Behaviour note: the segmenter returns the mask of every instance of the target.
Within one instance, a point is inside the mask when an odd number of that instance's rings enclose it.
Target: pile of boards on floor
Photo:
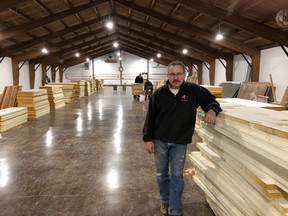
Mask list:
[[[215,213],[220,216],[225,215],[245,215],[284,216],[288,215],[288,139],[288,112],[275,110],[280,110],[279,106],[264,104],[261,108],[261,103],[255,103],[249,101],[250,106],[239,103],[239,100],[232,104],[224,100],[220,102],[223,110],[218,116],[215,125],[206,124],[201,121],[204,115],[202,111],[198,111],[197,132],[204,142],[196,144],[200,151],[190,152],[189,157],[196,167],[196,172],[192,179],[204,190],[208,202]]]

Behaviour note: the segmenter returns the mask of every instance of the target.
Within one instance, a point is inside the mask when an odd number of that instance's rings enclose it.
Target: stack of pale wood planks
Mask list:
[[[83,97],[84,97],[85,93],[85,82],[82,80],[74,80],[71,82],[75,84],[74,89],[75,90],[74,95],[74,100],[78,100]]]
[[[45,89],[30,89],[32,90],[19,91],[17,97],[18,107],[27,107],[28,109],[28,119],[35,119],[50,112],[50,108],[48,99],[47,90]]]
[[[200,124],[195,127],[197,132],[204,142],[196,144],[201,151],[190,152],[189,157],[196,167],[196,172],[192,179],[204,190],[208,202],[216,215],[223,216],[253,215],[274,216],[287,216],[288,210],[288,113],[255,107],[251,107],[240,105],[238,106],[234,104],[234,106],[222,106],[223,112],[219,114],[215,125],[207,125],[200,121],[204,115],[203,111],[198,112],[197,117]]]
[[[227,108],[243,106],[248,107],[258,107],[268,109],[276,110],[280,111],[284,111],[286,109],[285,106],[275,104],[260,102],[256,101],[252,101],[244,99],[238,98],[217,98],[217,100],[221,105],[222,107]]]
[[[66,104],[68,103],[72,103],[73,101],[74,96],[75,92],[75,84],[73,83],[49,83],[49,86],[54,85],[61,86],[62,88],[62,89],[64,96],[64,100]]]
[[[102,89],[104,85],[104,80],[100,79],[96,79],[95,82],[96,80],[96,87],[97,91],[98,91]]]
[[[91,87],[91,83],[89,81],[85,81],[85,94],[83,95],[87,96],[91,95],[91,91],[92,91]]]
[[[40,86],[40,89],[45,89],[47,90],[48,98],[50,106],[50,110],[54,111],[60,108],[65,106],[64,96],[63,91],[61,86],[53,85],[48,85],[50,84],[44,86]]]
[[[135,84],[132,84],[132,95],[144,95],[144,84],[137,83],[133,83]]]
[[[201,85],[202,86],[209,90],[211,93],[212,94],[217,98],[222,98],[222,94],[223,96],[222,91],[223,91],[222,88],[223,87],[217,86]]]
[[[20,125],[26,122],[27,122],[27,108],[25,107],[11,107],[9,108],[1,109],[0,112],[0,132],[4,132],[10,129]]]

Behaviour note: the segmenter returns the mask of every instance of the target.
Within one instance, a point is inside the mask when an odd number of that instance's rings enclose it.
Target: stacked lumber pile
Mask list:
[[[47,91],[50,108],[51,111],[54,111],[60,108],[65,106],[64,96],[63,91],[61,86],[57,85],[47,85],[43,86],[40,86],[40,89],[46,89]]]
[[[97,91],[96,86],[96,81],[94,80],[89,80],[88,79],[87,84],[91,86],[90,87],[91,94]]]
[[[84,95],[87,96],[91,95],[91,91],[92,91],[91,87],[91,83],[89,81],[85,81],[85,90]]]
[[[65,104],[70,103],[74,102],[73,101],[75,89],[75,84],[73,83],[49,83],[49,86],[54,85],[61,86],[62,88],[62,92],[63,90]]]
[[[96,79],[96,87],[97,91],[101,90],[102,89],[104,84],[104,80]]]
[[[74,100],[78,100],[83,97],[84,97],[85,87],[85,82],[81,80],[74,80],[71,82],[75,84],[74,89]]]
[[[136,83],[132,84],[132,95],[144,95],[144,85],[139,83]]]
[[[240,215],[287,216],[288,212],[288,120],[288,113],[255,107],[239,106],[223,107],[223,112],[219,114],[215,125],[207,125],[202,122],[195,129],[204,142],[196,144],[201,151],[192,152],[189,157],[196,167],[196,172],[192,179],[203,189],[206,194],[206,199],[217,216],[231,215],[236,216]],[[203,111],[198,113],[197,119],[202,119],[204,115]]]
[[[256,101],[252,101],[244,99],[238,98],[218,98],[217,101],[222,105],[220,106],[226,108],[233,107],[246,106],[252,107],[256,107],[281,111],[285,110],[285,106],[275,104],[260,102]]]
[[[158,80],[160,81],[156,81],[155,84],[155,90],[165,85],[166,84],[166,80]]]
[[[2,96],[1,94],[0,103],[0,109],[9,108],[7,107],[12,107],[16,106],[16,99],[19,87],[20,86],[5,86],[4,89]]]
[[[17,97],[18,107],[27,107],[28,109],[28,119],[35,119],[46,114],[50,112],[50,108],[48,99],[47,90],[45,89],[30,89],[32,90],[19,91]]]
[[[10,129],[20,125],[26,122],[27,122],[27,108],[25,107],[12,107],[8,108],[2,109],[0,111],[0,132],[4,132],[9,130]]]
[[[222,98],[222,94],[223,96],[222,92],[222,90],[223,92],[222,87],[218,86],[202,85],[200,86],[202,86],[209,90],[211,93],[212,94],[217,98]]]

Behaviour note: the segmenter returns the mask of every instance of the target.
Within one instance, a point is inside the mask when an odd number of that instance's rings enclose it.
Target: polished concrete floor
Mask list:
[[[146,153],[141,137],[142,128],[148,102],[145,102],[143,96],[138,100],[134,100],[131,94],[131,88],[127,87],[127,92],[119,88],[114,92],[112,87],[105,87],[101,91],[39,118],[2,134],[0,142],[0,215],[10,216],[27,215],[60,215],[75,216],[79,215],[120,216],[160,216],[159,207],[160,201],[156,183],[154,161],[153,156]],[[204,194],[193,181],[189,175],[184,177],[186,184],[183,198],[184,216],[212,216],[213,214],[206,203]],[[191,168],[191,164],[188,158],[185,169]],[[196,148],[193,144],[189,146],[189,151]],[[193,143],[198,140],[195,135]]]

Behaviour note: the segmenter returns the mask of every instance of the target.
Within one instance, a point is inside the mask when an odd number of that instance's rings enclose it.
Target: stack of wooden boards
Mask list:
[[[196,167],[196,173],[193,177],[194,181],[203,189],[206,194],[206,199],[217,216],[231,215],[236,216],[240,215],[287,216],[288,210],[288,113],[269,109],[234,104],[233,106],[227,105],[228,103],[221,104],[223,111],[219,114],[215,125],[207,125],[202,122],[195,129],[204,142],[196,144],[201,151],[192,152],[189,157]],[[197,116],[198,120],[203,119],[204,113],[200,111]]]
[[[1,109],[0,112],[0,132],[4,132],[10,129],[20,125],[26,122],[27,122],[27,108],[25,107],[8,107],[10,108]]]
[[[144,95],[144,84],[137,83],[133,83],[135,84],[132,84],[132,95]]]
[[[211,93],[212,94],[217,98],[222,98],[222,87],[218,86],[202,85],[200,86],[202,86],[209,90]]]
[[[47,90],[45,89],[30,89],[32,90],[19,91],[17,95],[17,96],[18,107],[27,107],[28,109],[28,119],[35,119],[50,112],[50,108],[48,99]]]
[[[104,85],[104,80],[102,79],[97,79],[95,80],[96,84],[96,90],[98,91],[102,89]]]
[[[91,84],[92,86],[92,82],[86,81],[85,82],[85,91],[84,95],[87,96],[91,95],[92,91]]]
[[[62,88],[62,89],[64,96],[64,100],[66,104],[68,103],[72,103],[74,98],[75,90],[75,83],[49,83],[48,87],[49,86],[55,85],[57,86],[61,86]]]
[[[9,108],[7,107],[12,107],[16,106],[16,99],[19,87],[20,86],[5,86],[4,89],[3,93],[0,99],[0,109]]]
[[[62,87],[58,85],[47,85],[43,86],[40,86],[40,89],[45,89],[47,90],[48,98],[50,106],[50,110],[53,111],[54,111],[60,108],[65,106],[64,95],[62,89]]]
[[[84,97],[85,93],[84,95],[85,89],[85,82],[81,80],[74,80],[71,82],[75,84],[74,87],[74,100],[78,100],[83,97]]]

